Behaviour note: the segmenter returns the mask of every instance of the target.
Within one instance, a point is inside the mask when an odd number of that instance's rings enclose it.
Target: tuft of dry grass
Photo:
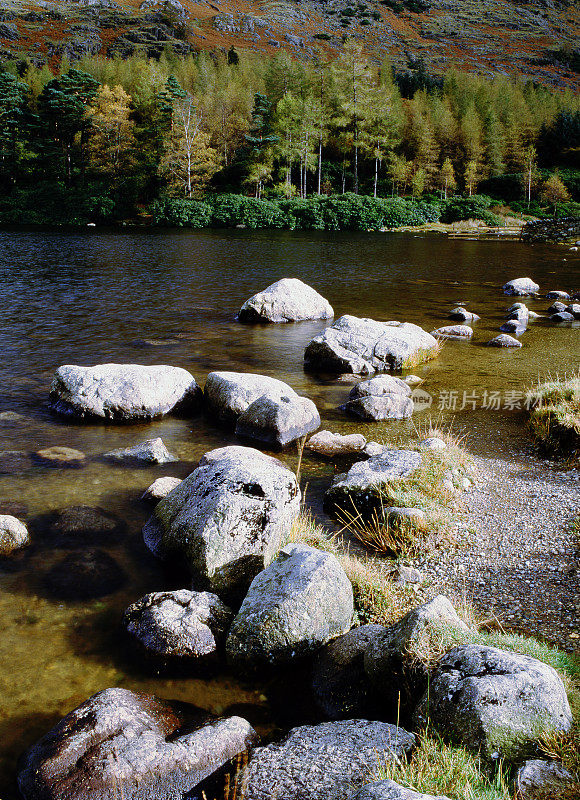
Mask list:
[[[539,382],[528,391],[526,405],[530,408],[529,427],[541,447],[549,454],[580,457],[580,374],[576,374],[571,377],[566,376]]]

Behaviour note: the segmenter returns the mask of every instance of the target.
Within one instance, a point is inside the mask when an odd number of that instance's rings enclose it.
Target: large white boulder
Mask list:
[[[242,306],[237,317],[242,322],[264,322],[281,323],[317,319],[328,319],[333,317],[334,311],[328,301],[312,288],[300,280],[292,278],[286,278],[280,280],[249,298]]]
[[[240,415],[244,413],[253,402],[263,396],[279,401],[283,397],[298,398],[297,393],[287,384],[275,378],[258,374],[221,371],[210,373],[207,377],[204,392],[207,411],[220,421],[230,424],[234,424]]]

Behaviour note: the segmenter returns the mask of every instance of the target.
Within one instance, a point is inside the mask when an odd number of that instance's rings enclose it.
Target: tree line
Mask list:
[[[563,201],[578,190],[577,170],[580,154],[580,97],[569,91],[559,93],[534,83],[510,80],[506,77],[484,78],[450,69],[443,77],[430,77],[422,61],[397,74],[386,60],[380,65],[369,62],[358,44],[348,43],[336,60],[304,63],[291,59],[285,51],[271,57],[248,52],[207,53],[181,58],[165,52],[158,61],[137,56],[126,59],[86,58],[72,65],[64,60],[56,74],[23,61],[2,64],[0,75],[0,210],[28,203],[37,210],[57,197],[77,203],[80,196],[101,218],[129,216],[159,197],[196,198],[223,192],[282,199],[350,193],[380,197],[437,195],[444,199],[458,193],[473,195],[483,186],[518,184],[518,191],[529,204],[537,196]],[[569,178],[567,189],[556,170]]]

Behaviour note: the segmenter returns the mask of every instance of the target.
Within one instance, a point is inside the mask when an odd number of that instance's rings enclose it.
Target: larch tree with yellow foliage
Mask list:
[[[131,117],[132,109],[130,95],[119,85],[112,87],[103,84],[97,92],[90,106],[88,114],[91,123],[89,149],[92,167],[98,172],[112,177],[121,175],[129,171],[134,165],[135,125]]]

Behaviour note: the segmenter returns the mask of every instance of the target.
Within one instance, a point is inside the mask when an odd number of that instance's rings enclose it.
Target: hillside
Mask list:
[[[52,2],[48,0],[4,0],[0,12],[0,57],[6,59],[27,55],[36,63],[53,65],[66,55],[71,61],[87,54],[122,55],[143,51],[154,57],[169,46],[179,53],[209,49],[242,48],[274,53],[282,47],[301,59],[313,58],[319,53],[331,56],[341,48],[345,37],[362,40],[368,53],[380,61],[386,53],[396,65],[404,65],[410,57],[422,56],[433,71],[440,72],[452,64],[464,70],[486,74],[518,74],[554,87],[579,86],[580,52],[577,48],[580,40],[580,5],[568,0],[531,0],[517,3],[504,0],[285,0],[202,0],[198,2],[171,0],[81,0],[77,2]]]

